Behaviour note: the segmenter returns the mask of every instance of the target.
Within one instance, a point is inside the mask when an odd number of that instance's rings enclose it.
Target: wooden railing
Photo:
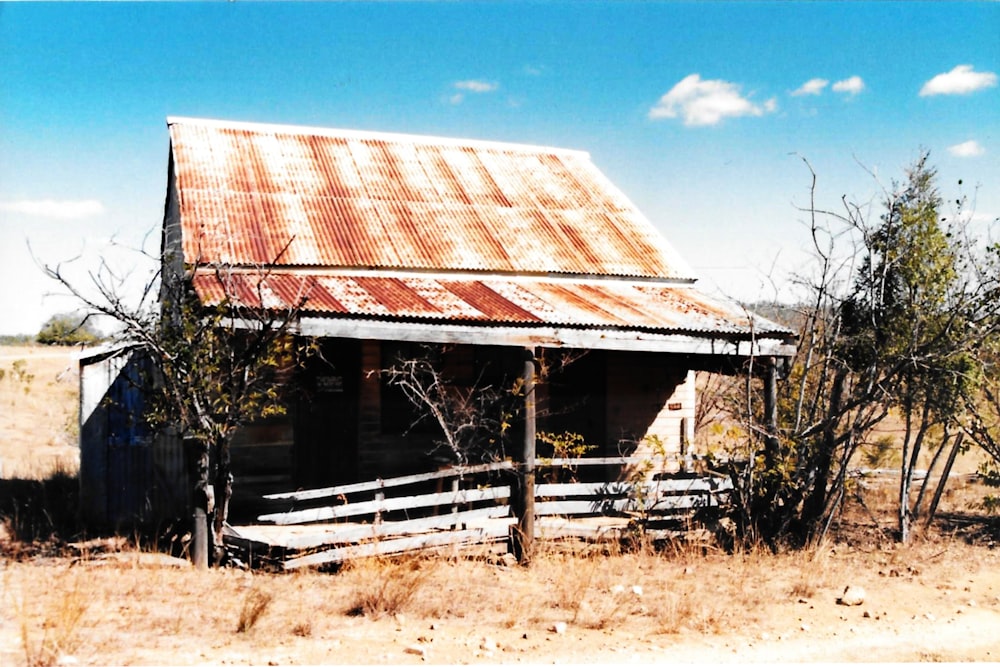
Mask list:
[[[457,466],[434,472],[265,496],[269,501],[286,504],[285,509],[258,516],[259,522],[280,526],[303,526],[302,532],[282,536],[281,546],[289,555],[281,560],[285,569],[342,561],[355,557],[395,553],[432,547],[507,541],[511,526],[509,474],[517,470],[512,462],[500,462],[474,466]],[[673,474],[635,481],[557,483],[546,481],[570,466],[575,470],[592,466],[649,466],[648,457],[612,457],[580,459],[538,459],[535,464],[539,481],[535,487],[535,517],[577,519],[589,517],[616,517],[646,524],[687,517],[700,509],[726,505],[732,487],[727,477],[709,475]],[[549,534],[598,535],[609,530],[607,525],[586,526],[572,520]],[[538,523],[536,533],[546,533],[546,523]]]

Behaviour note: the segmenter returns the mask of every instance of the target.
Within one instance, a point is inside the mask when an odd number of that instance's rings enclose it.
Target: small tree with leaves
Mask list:
[[[967,325],[971,299],[962,266],[962,254],[953,231],[942,225],[940,211],[942,202],[936,186],[936,171],[928,165],[925,152],[908,171],[906,183],[896,187],[886,201],[886,210],[877,226],[861,229],[865,236],[865,255],[857,273],[853,290],[842,306],[844,328],[842,350],[845,363],[864,385],[872,387],[871,399],[898,412],[905,424],[901,445],[898,527],[901,541],[908,541],[911,521],[919,509],[910,501],[910,489],[920,455],[933,428],[948,428],[960,411],[972,388],[973,348]]]
[[[898,503],[899,538],[907,539],[923,493],[913,503],[910,491],[918,460],[932,439],[937,441],[936,457],[970,418],[968,406],[986,376],[982,352],[996,332],[998,274],[985,267],[959,216],[943,221],[935,173],[925,152],[906,172],[906,180],[883,193],[884,214],[872,216],[870,205],[843,201],[842,211],[821,209],[815,204],[816,176],[812,171],[811,201],[807,209],[816,260],[813,274],[803,280],[808,295],[798,316],[802,343],[777,400],[777,424],[761,427],[759,388],[747,383],[748,440],[765,443],[750,448],[755,475],[748,495],[746,536],[771,543],[822,538],[845,496],[851,463],[858,450],[872,442],[873,428],[893,413],[902,417],[905,425],[900,454],[901,478]]]
[[[292,336],[298,316],[308,297],[305,293],[278,308],[267,302],[268,280],[267,266],[246,268],[206,267],[196,263],[181,268],[167,256],[154,258],[159,265],[135,304],[124,298],[121,277],[104,264],[91,274],[92,284],[86,289],[67,278],[62,265],[45,266],[43,270],[83,303],[89,312],[109,317],[118,327],[113,341],[146,359],[152,371],[143,388],[149,406],[145,418],[157,429],[181,436],[192,465],[195,542],[191,555],[198,565],[207,565],[210,551],[212,563],[220,564],[225,558],[223,539],[233,481],[230,465],[230,442],[238,429],[255,419],[285,411],[281,387],[287,383],[290,371],[310,347]],[[208,299],[202,300],[193,287],[197,276]]]

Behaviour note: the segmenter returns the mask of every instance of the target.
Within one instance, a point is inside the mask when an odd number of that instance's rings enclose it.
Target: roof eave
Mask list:
[[[428,323],[356,318],[302,317],[297,325],[298,333],[306,336],[390,340],[426,343],[512,346],[539,348],[564,348],[650,352],[747,358],[765,356],[791,358],[795,353],[794,337],[783,335],[753,337],[710,333],[685,333],[593,328],[573,328],[548,325],[530,326],[479,325],[464,323]]]

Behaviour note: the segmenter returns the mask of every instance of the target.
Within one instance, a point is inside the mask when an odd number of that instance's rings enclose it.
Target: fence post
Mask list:
[[[534,385],[535,381],[536,363],[533,348],[524,348],[523,383],[525,406],[524,442],[515,477],[515,491],[512,504],[517,520],[511,535],[511,544],[514,555],[520,564],[529,565],[533,548],[535,503],[534,505],[535,469],[536,411]]]
[[[385,495],[382,478],[378,478],[378,487],[374,495],[374,499],[376,502],[376,507],[373,522],[376,526],[382,523],[382,513],[383,503],[385,499]]]

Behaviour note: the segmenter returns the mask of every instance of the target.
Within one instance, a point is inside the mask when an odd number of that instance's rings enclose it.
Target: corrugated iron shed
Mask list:
[[[608,328],[711,338],[774,338],[774,349],[788,353],[791,330],[750,314],[734,304],[706,296],[693,287],[694,273],[635,206],[579,151],[509,144],[338,130],[170,118],[172,194],[185,264],[209,267],[195,272],[194,287],[206,304],[228,298],[280,308],[306,300],[304,311],[316,321],[353,318],[467,328],[516,327],[573,328],[579,345],[581,330],[593,329],[596,344]]]

